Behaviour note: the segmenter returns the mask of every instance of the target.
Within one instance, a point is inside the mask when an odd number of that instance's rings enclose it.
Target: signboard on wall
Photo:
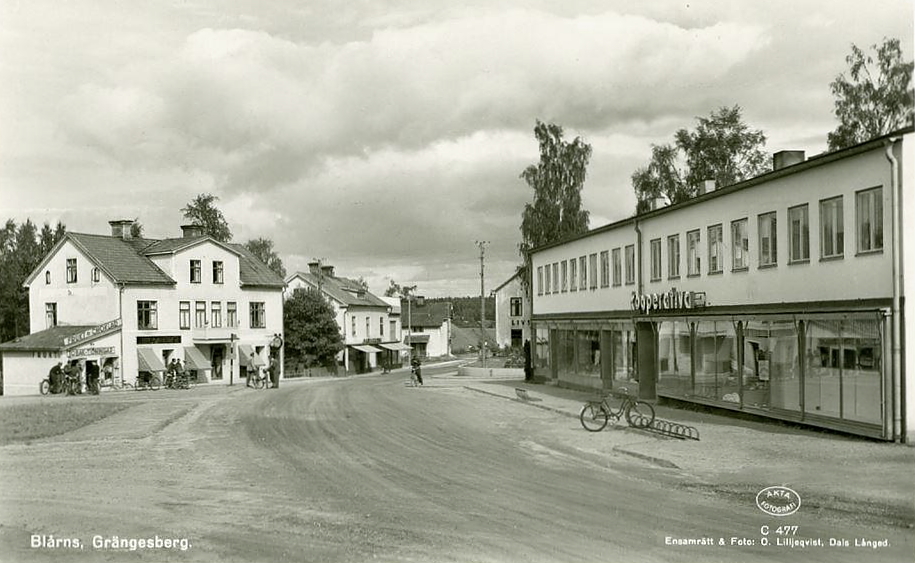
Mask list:
[[[64,338],[63,343],[65,347],[73,346],[87,341],[116,330],[121,327],[121,319],[118,318],[88,329],[80,333]]]
[[[673,287],[670,291],[662,293],[646,294],[642,294],[632,293],[631,304],[632,310],[647,314],[652,312],[665,311],[687,310],[704,307],[706,306],[706,296],[705,292],[680,291]]]

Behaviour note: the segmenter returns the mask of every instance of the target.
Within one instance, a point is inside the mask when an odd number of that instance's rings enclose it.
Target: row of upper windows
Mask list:
[[[77,283],[78,279],[77,262],[77,258],[66,258],[66,283],[71,284]],[[100,269],[97,267],[93,267],[91,271],[91,279],[94,284],[100,282]],[[46,285],[50,285],[52,281],[51,270],[46,270],[45,275],[45,281]]]
[[[190,283],[202,283],[202,260],[192,259],[189,265],[189,277]],[[66,258],[66,281],[68,284],[77,283],[78,279],[77,262],[76,258]],[[224,284],[224,262],[214,260],[212,263],[212,283],[217,284]],[[96,283],[100,281],[100,270],[96,267],[92,267],[92,282]],[[47,285],[51,285],[51,270],[45,271],[45,280]]]
[[[611,286],[611,270],[613,286],[623,285],[623,271],[626,285],[635,284],[635,245],[592,254],[537,267],[537,295],[598,288]],[[880,253],[883,248],[883,194],[881,186],[859,191],[855,193],[857,254]],[[845,250],[844,209],[843,195],[819,201],[820,255],[821,260],[843,259]],[[788,207],[788,264],[808,263],[810,258],[809,203]],[[777,213],[773,211],[757,215],[758,233],[758,268],[772,268],[778,265]],[[731,221],[731,270],[735,272],[748,271],[750,263],[748,217]],[[707,241],[708,275],[723,274],[725,263],[723,223],[707,227]],[[686,232],[687,277],[701,276],[701,229]],[[667,236],[667,257],[668,279],[680,279],[681,253],[680,234]],[[650,281],[660,281],[662,277],[662,238],[649,241]],[[625,271],[621,253],[625,251]]]
[[[225,313],[225,324],[223,324],[223,309],[222,302],[216,301],[211,301],[208,309],[206,301],[195,301],[194,328],[203,328],[207,327],[216,328],[238,328],[237,302],[226,302]],[[138,328],[142,330],[156,330],[158,326],[158,301],[137,301],[137,308]],[[265,302],[250,302],[249,307],[250,328],[265,328],[266,324],[265,307]],[[191,301],[179,301],[179,329],[191,329]],[[57,325],[57,303],[46,303],[46,323],[48,329]]]
[[[387,318],[384,316],[380,316],[378,324],[378,335],[383,338],[385,335],[385,326]],[[350,333],[354,338],[357,334],[357,325],[358,321],[356,315],[351,315],[350,326]],[[365,338],[371,338],[371,317],[369,316],[364,317]],[[390,320],[390,336],[396,339],[397,324],[395,320]]]

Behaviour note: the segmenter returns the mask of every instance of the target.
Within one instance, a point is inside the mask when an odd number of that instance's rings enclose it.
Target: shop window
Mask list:
[[[265,302],[252,302],[249,304],[250,324],[250,328],[266,328],[265,309]]]
[[[572,330],[556,330],[554,333],[557,340],[555,348],[557,367],[560,374],[566,374],[575,373],[576,368],[575,353],[575,332]]]
[[[776,409],[796,412],[800,411],[800,382],[798,362],[798,341],[794,321],[790,320],[760,321],[751,319],[745,324],[743,344],[743,400],[745,407],[764,409]]]
[[[137,301],[137,321],[139,330],[153,330],[157,329],[157,301]]]
[[[821,258],[825,259],[832,258],[842,258],[844,253],[843,197],[839,196],[820,202],[820,236]]]
[[[535,364],[537,368],[549,370],[551,362],[549,332],[549,328],[541,328],[537,327],[535,331]]]
[[[748,269],[749,265],[749,255],[748,251],[749,247],[748,221],[747,218],[731,222],[732,260],[732,271],[740,271]]]
[[[735,325],[730,321],[701,321],[696,323],[695,336],[695,395],[714,401],[737,406],[741,405],[737,348],[738,344]]]
[[[179,304],[179,329],[190,329],[190,301],[180,301]]]
[[[577,260],[573,258],[569,260],[569,287],[570,291],[577,291]]]
[[[618,286],[622,285],[622,267],[621,248],[616,248],[612,250],[612,258],[613,286]]]
[[[579,288],[584,291],[587,287],[588,276],[587,263],[587,259],[584,255],[579,258],[579,271],[580,269]]]
[[[77,277],[77,260],[74,258],[67,258],[66,261],[66,279],[67,283],[76,283],[78,278]]]
[[[809,260],[809,222],[808,205],[804,204],[795,207],[789,208],[788,212],[789,230],[789,263],[805,262]]]
[[[708,248],[709,274],[715,274],[723,272],[723,229],[721,224],[708,227]]]
[[[600,366],[601,360],[599,331],[595,330],[577,330],[575,341],[576,363],[576,375],[581,376],[595,378],[600,378],[601,371]]]
[[[601,282],[601,287],[610,287],[610,273],[609,256],[609,252],[605,250],[600,253]]]
[[[883,199],[882,188],[879,187],[861,191],[856,194],[856,216],[857,250],[860,253],[879,251],[883,249]]]
[[[758,216],[759,256],[759,267],[774,266],[777,264],[777,217],[775,212],[769,212]]]
[[[668,279],[678,279],[680,276],[680,234],[668,236]]]
[[[662,259],[661,252],[661,238],[650,240],[651,281],[660,281],[661,277],[661,263]]]
[[[190,270],[189,274],[190,278],[190,283],[201,283],[202,279],[201,268],[201,260],[190,260]]]
[[[615,325],[611,333],[611,337],[613,361],[613,372],[614,388],[624,383],[637,381],[637,353],[635,331],[629,324]],[[629,391],[634,393],[635,389],[629,388]]]
[[[688,254],[687,258],[688,262],[688,276],[696,276],[700,275],[701,271],[700,244],[700,230],[695,230],[687,233],[687,250]]]
[[[683,321],[665,321],[658,324],[658,368],[659,376],[657,388],[658,392],[666,396],[687,397],[692,394],[691,363],[691,342],[688,322]]]
[[[629,245],[625,247],[625,270],[626,284],[630,285],[635,283],[635,249],[634,245]]]

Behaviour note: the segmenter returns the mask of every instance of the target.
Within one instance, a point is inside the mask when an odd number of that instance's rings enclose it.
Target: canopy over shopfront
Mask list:
[[[257,354],[254,351],[252,345],[246,344],[239,344],[238,347],[239,353],[239,357],[249,363],[251,367],[255,368],[261,366],[266,366],[266,362]]]
[[[195,347],[185,347],[184,350],[185,365],[190,369],[197,370],[201,370],[212,369],[212,365],[205,357],[199,349]]]
[[[166,368],[163,362],[158,356],[154,350],[147,348],[137,348],[138,360],[138,367],[139,371],[151,372],[160,371],[165,371]]]
[[[376,353],[381,352],[381,350],[372,346],[366,345],[353,345],[352,347],[355,349],[365,353]]]
[[[379,345],[386,349],[393,351],[410,351],[411,347],[403,344],[399,342],[393,343],[383,343]]]

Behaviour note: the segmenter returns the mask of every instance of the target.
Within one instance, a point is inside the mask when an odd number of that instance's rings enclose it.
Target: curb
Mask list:
[[[465,389],[479,393],[527,405],[545,410],[569,417],[577,420],[578,416],[567,411],[548,406],[535,404],[530,402],[477,388],[469,386],[464,386]],[[678,465],[668,460],[661,458],[624,449],[622,446],[614,446],[612,451],[642,460],[666,469],[681,469]],[[629,428],[624,428],[625,431],[629,431]]]

